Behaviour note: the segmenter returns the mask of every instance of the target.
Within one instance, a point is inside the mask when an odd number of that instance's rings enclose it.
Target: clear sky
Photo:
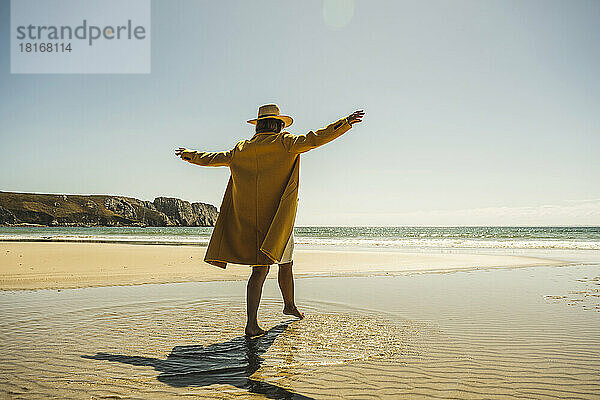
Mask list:
[[[10,1],[0,0],[0,190],[34,192],[126,195],[150,200],[161,195],[219,204],[229,176],[228,168],[201,168],[176,159],[174,149],[180,146],[208,151],[229,149],[239,140],[253,136],[253,126],[246,123],[263,103],[275,102],[296,120],[288,131],[299,134],[319,128],[361,107],[367,112],[364,122],[336,141],[302,156],[298,225],[600,225],[600,1],[366,1],[153,1],[152,6],[152,74],[140,75],[11,75],[9,55]]]

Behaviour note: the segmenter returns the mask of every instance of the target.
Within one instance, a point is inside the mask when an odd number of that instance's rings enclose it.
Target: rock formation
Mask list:
[[[0,192],[0,225],[36,224],[51,226],[214,226],[218,214],[215,206],[204,203],[191,203],[177,198],[159,197],[152,202],[121,196],[95,195],[62,195],[6,192]]]

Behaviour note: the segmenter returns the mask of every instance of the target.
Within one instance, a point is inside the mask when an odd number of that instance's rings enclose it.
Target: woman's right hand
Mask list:
[[[182,153],[182,152],[186,150],[186,148],[183,148],[181,147],[175,150],[175,154],[177,157],[181,157]]]
[[[355,122],[356,123],[362,122],[362,118],[363,118],[365,113],[364,110],[358,110],[348,116],[347,119],[348,123],[352,126]]]

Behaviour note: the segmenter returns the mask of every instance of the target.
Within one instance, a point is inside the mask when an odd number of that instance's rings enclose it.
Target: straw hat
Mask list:
[[[284,127],[288,127],[293,123],[293,119],[289,116],[285,115],[281,115],[279,108],[276,104],[266,104],[268,105],[263,105],[259,107],[258,112],[258,117],[254,119],[246,121],[251,124],[256,125],[258,120],[266,119],[268,118],[272,118],[280,120],[284,123]]]

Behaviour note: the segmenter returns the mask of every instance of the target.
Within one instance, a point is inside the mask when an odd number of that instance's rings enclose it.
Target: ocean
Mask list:
[[[300,247],[321,248],[344,247],[374,248],[475,249],[553,249],[576,250],[600,250],[600,227],[294,227],[295,244]],[[147,244],[170,244],[207,245],[213,228],[209,227],[0,227],[0,240],[65,241],[115,242]]]

